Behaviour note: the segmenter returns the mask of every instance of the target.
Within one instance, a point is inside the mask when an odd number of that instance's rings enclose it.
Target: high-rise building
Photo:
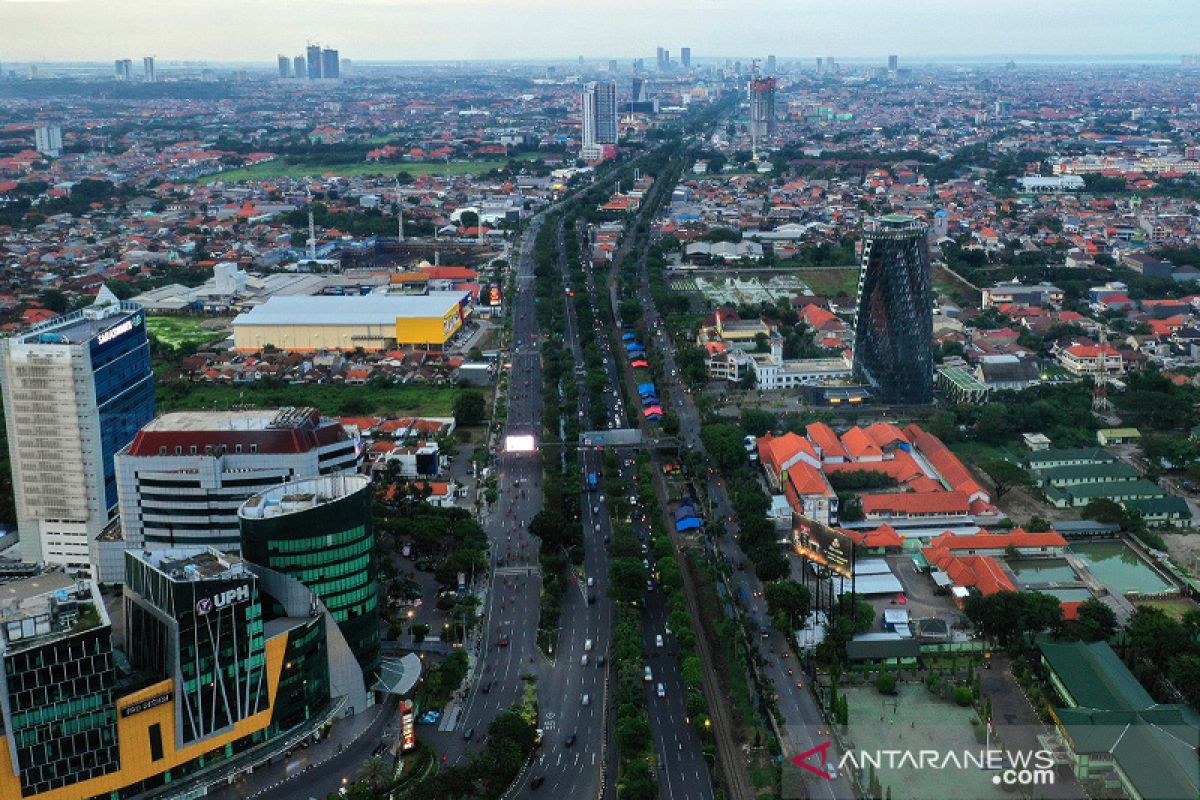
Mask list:
[[[116,515],[118,497],[114,457],[154,415],[155,397],[144,314],[139,305],[121,301],[103,288],[92,306],[53,319],[0,342],[0,366],[22,561],[63,565],[70,570],[89,570],[95,563],[96,538]]]
[[[869,222],[864,231],[855,323],[854,368],[856,375],[873,386],[880,401],[888,403],[918,404],[931,402],[933,389],[932,326],[932,280],[926,226],[911,216],[895,214]]]
[[[257,494],[245,502],[239,510],[243,554],[249,561],[293,578],[311,590],[328,609],[366,676],[374,674],[380,663],[378,580],[372,512],[371,481],[364,475],[329,475],[291,482]]]
[[[112,627],[96,584],[90,581],[77,581],[61,573],[49,573],[5,585],[0,600],[0,720],[6,741],[4,757],[12,771],[0,769],[0,797],[15,799],[57,791],[77,783],[111,774],[120,769],[117,716],[114,701],[117,678],[111,643]]]
[[[587,82],[581,97],[582,121],[582,142],[581,157],[587,160],[594,160],[603,156],[604,145],[615,145],[618,140],[618,120],[616,100],[616,82]]]
[[[298,478],[357,473],[361,463],[361,447],[336,420],[322,418],[316,408],[285,408],[275,410],[174,412],[161,416],[146,425],[115,457],[121,525],[102,534],[98,548],[100,582],[117,583],[124,579],[124,549],[172,549],[184,546],[210,546],[227,553],[240,553],[239,506],[253,494]]]
[[[322,730],[335,716],[353,713],[370,705],[362,671],[328,609],[312,591],[287,575],[208,548],[152,552],[128,551],[123,603],[124,626],[111,625],[96,584],[53,572],[5,585],[0,593],[0,798],[31,800],[199,795],[214,782],[277,758],[298,741]],[[387,668],[389,680],[375,686],[381,691],[407,693],[421,672],[415,655]]]
[[[305,55],[298,55],[293,58],[293,77],[300,79],[304,79],[307,73],[306,60]]]
[[[637,103],[642,102],[645,98],[644,94],[645,86],[645,80],[640,77],[634,77],[632,81],[631,92],[631,103]]]
[[[35,149],[41,154],[55,158],[61,155],[63,147],[62,129],[58,126],[40,126],[35,131]]]
[[[617,59],[610,59],[608,62],[608,72],[611,74],[615,74],[618,70]]]
[[[680,50],[680,64],[685,69],[689,69],[691,66],[691,47],[682,47]]]
[[[144,82],[149,83],[156,83],[156,75],[155,58],[151,56],[143,57]]]
[[[749,84],[749,125],[753,148],[756,152],[762,142],[775,134],[776,125],[775,112],[775,101],[776,83],[775,78],[752,78]]]
[[[671,60],[670,53],[669,49],[663,49],[663,56],[662,71],[669,71],[671,68]]]
[[[118,59],[114,61],[115,79],[123,81],[130,81],[132,78],[132,59]]]
[[[277,59],[278,67],[278,77],[285,79],[291,77],[291,62],[290,58],[284,55],[278,55]]]
[[[665,71],[665,64],[664,57],[665,51],[663,47],[656,47],[656,69],[659,71]]]
[[[888,55],[888,70],[890,74],[894,76],[898,70],[898,55]]]
[[[340,78],[340,70],[339,51],[335,49],[326,48],[321,51],[321,77],[327,79],[336,79]]]
[[[768,75],[772,75],[776,74],[777,68],[777,60],[775,55],[772,54],[767,56],[766,65],[766,71]]]
[[[321,48],[319,45],[311,44],[306,47],[307,78],[311,80],[321,79],[322,75],[322,59]]]
[[[826,70],[825,64],[825,60],[821,57],[816,57],[816,70],[818,75],[824,75]]]

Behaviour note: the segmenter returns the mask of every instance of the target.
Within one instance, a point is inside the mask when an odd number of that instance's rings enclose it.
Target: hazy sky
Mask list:
[[[1200,51],[1200,2],[1193,0],[689,0],[277,0],[0,0],[0,60],[97,60],[154,55],[163,60],[200,59],[272,62],[277,53],[297,54],[308,39],[330,44],[352,59],[600,58],[653,57],[655,45],[666,46],[677,60],[680,45],[692,46],[694,56],[881,56],[898,52],[902,57],[1041,54],[1086,55],[1174,54]]]

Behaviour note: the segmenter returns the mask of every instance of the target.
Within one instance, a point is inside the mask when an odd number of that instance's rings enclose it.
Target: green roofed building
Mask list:
[[[1141,476],[1133,467],[1123,462],[1111,462],[1060,466],[1037,469],[1031,473],[1039,485],[1066,488],[1084,484],[1102,484],[1120,481],[1136,480]]]
[[[1122,480],[1105,483],[1084,483],[1060,489],[1052,486],[1046,486],[1043,490],[1050,502],[1060,508],[1085,506],[1094,499],[1106,499],[1123,504],[1129,501],[1164,498],[1168,495],[1159,485],[1145,479]]]
[[[1111,793],[1137,800],[1180,800],[1200,797],[1200,715],[1186,705],[1157,704],[1106,642],[1056,642],[1044,640],[1038,644],[1048,679],[1065,705],[1052,711],[1058,730],[1071,757],[1072,768],[1079,780],[1102,783],[1106,797]]]
[[[976,403],[985,401],[988,391],[987,386],[968,368],[960,366],[944,366],[938,368],[936,381],[938,388],[945,392],[950,399],[958,403]]]
[[[1074,466],[1091,464],[1114,463],[1118,460],[1114,454],[1101,448],[1054,448],[1026,453],[1024,457],[1026,469],[1038,470],[1064,466]]]

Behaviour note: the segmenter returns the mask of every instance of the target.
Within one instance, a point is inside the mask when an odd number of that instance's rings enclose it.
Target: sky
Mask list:
[[[583,58],[592,59],[654,57],[656,45],[668,48],[676,60],[680,46],[690,46],[694,56],[808,58],[827,55],[843,58],[880,57],[894,52],[904,59],[939,56],[962,57],[1040,55],[1171,55],[1200,52],[1200,3],[1195,0],[605,0],[143,0],[0,0],[0,61],[98,61],[154,55],[161,60],[199,60],[273,63],[277,54],[298,55],[309,40],[338,48],[343,58],[371,60],[445,60]]]

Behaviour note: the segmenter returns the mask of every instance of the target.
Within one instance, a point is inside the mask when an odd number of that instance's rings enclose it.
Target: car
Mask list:
[[[652,580],[647,580],[646,585],[647,592],[648,591],[653,591],[654,587],[654,584]]]
[[[587,666],[589,657],[587,653],[584,653],[581,657],[580,662],[581,666]]]
[[[651,667],[647,664],[644,668],[644,682],[651,682],[653,679]]]
[[[587,587],[591,588],[595,586],[595,577],[589,576],[586,583]]]
[[[463,737],[465,741],[469,741],[473,738],[475,730],[473,726],[464,732]]]
[[[531,789],[535,790],[539,788],[544,784],[545,780],[545,776],[536,776],[531,780],[529,785]]]
[[[510,641],[508,637],[503,637],[498,640],[497,645],[500,648],[506,648],[510,645]]]
[[[659,698],[665,698],[665,689],[664,684],[660,682],[657,685],[656,689],[656,693]]]
[[[594,592],[589,592],[587,596],[587,602],[590,606],[596,602],[596,596]]]
[[[605,666],[606,661],[606,657],[604,655],[600,655],[597,660],[597,667],[601,667]]]
[[[581,705],[586,707],[590,705],[590,694],[586,693],[582,695],[581,701]]]
[[[590,652],[593,648],[594,644],[593,640],[589,638],[585,640],[584,648],[585,652]]]
[[[837,769],[836,763],[830,761],[825,764],[826,772],[830,779],[835,780],[840,776]]]
[[[664,640],[662,635],[658,634],[656,637],[656,647],[661,648],[664,646]]]

